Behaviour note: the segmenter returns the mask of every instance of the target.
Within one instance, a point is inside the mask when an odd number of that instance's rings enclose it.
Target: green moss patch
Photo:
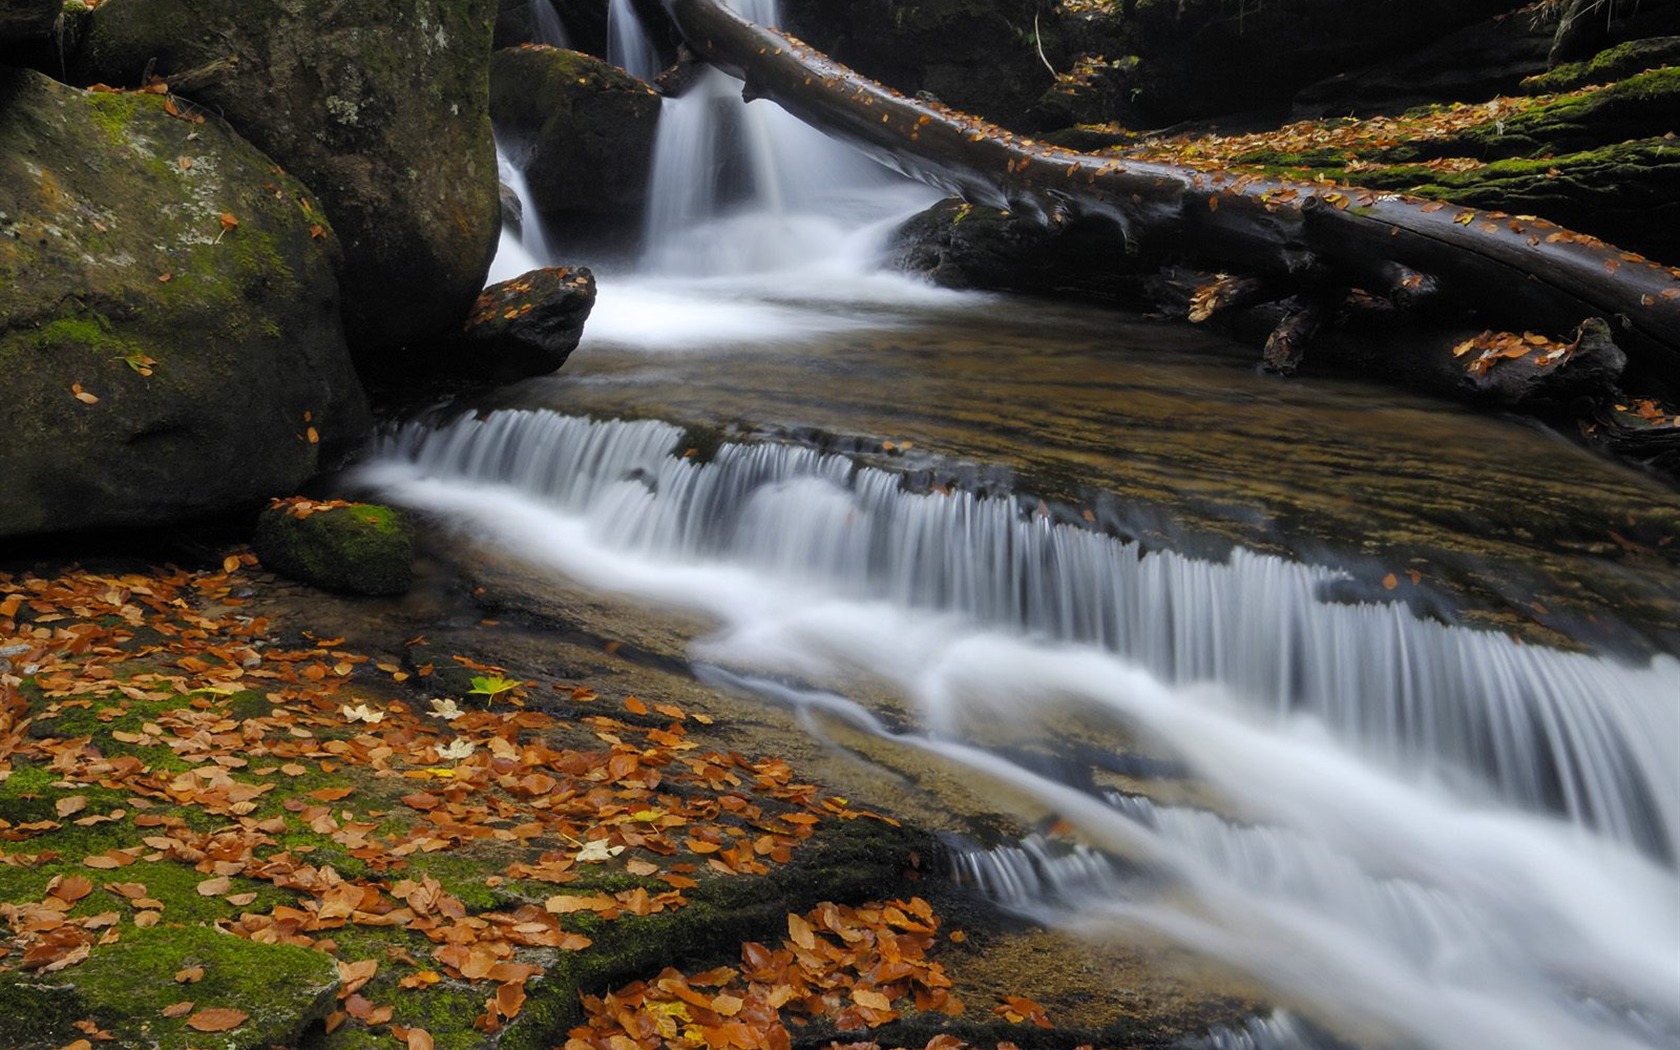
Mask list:
[[[331,1007],[339,978],[333,959],[308,949],[251,942],[202,925],[162,925],[146,929],[125,928],[119,941],[103,947],[75,969],[33,977],[19,973],[0,973],[0,1010],[8,1019],[7,1045],[23,1050],[59,1047],[84,1034],[72,1024],[87,1019],[114,1037],[108,1045],[176,1050],[294,1045]],[[211,1008],[235,1008],[249,1017],[226,1033],[213,1034],[193,1030],[188,1023],[195,1013]],[[193,1006],[179,1017],[165,1017],[165,1009],[188,1001]],[[196,980],[176,979],[181,971],[191,971]]]
[[[402,513],[391,508],[370,504],[339,505],[302,514],[299,509],[314,505],[293,503],[275,506],[263,513],[253,542],[259,558],[270,569],[311,585],[342,593],[374,595],[401,594],[413,584],[413,528]]]

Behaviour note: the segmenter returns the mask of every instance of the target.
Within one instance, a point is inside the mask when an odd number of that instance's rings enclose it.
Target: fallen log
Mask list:
[[[1113,222],[1122,250],[1139,256],[1178,259],[1256,279],[1281,297],[1297,290],[1320,302],[1329,288],[1360,289],[1398,301],[1427,298],[1431,310],[1457,311],[1485,325],[1566,335],[1591,318],[1603,319],[1629,357],[1629,381],[1680,392],[1680,271],[1532,216],[1515,216],[1349,186],[1287,180],[1091,155],[1038,143],[928,99],[911,99],[876,83],[782,32],[748,22],[716,0],[661,0],[679,33],[698,57],[745,81],[744,97],[770,99],[804,121],[869,153],[892,168],[972,202],[1002,208],[1042,224],[1094,218]],[[1293,358],[1311,325],[1299,323],[1289,334]]]

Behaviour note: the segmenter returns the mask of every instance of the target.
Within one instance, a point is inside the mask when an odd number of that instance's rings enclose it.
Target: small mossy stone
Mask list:
[[[376,504],[349,504],[298,516],[282,504],[262,513],[252,545],[263,564],[278,573],[325,590],[358,595],[392,595],[406,592],[413,582],[414,541],[412,527],[404,513]]]
[[[115,1037],[109,1045],[169,1049],[292,1046],[332,1008],[339,979],[333,958],[305,948],[252,942],[210,927],[161,925],[149,928],[124,928],[119,941],[95,946],[86,962],[54,974],[0,973],[0,1007],[9,1021],[5,1046],[44,1049],[66,1045],[79,1034],[71,1025],[87,1018]],[[244,1022],[226,1033],[206,1034],[187,1027],[190,1016],[165,1018],[163,1008],[184,1000],[192,1000],[196,1008],[231,1006],[250,1014]],[[177,983],[173,974],[188,966],[203,968],[203,979],[189,986]]]

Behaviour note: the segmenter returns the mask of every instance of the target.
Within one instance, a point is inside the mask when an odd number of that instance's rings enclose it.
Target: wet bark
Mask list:
[[[796,116],[906,174],[956,195],[1050,225],[1097,218],[1114,224],[1119,248],[1140,260],[1182,260],[1207,269],[1239,273],[1281,288],[1308,290],[1321,299],[1327,287],[1358,288],[1387,296],[1398,274],[1416,275],[1433,307],[1476,318],[1476,324],[1563,335],[1591,317],[1606,319],[1639,380],[1680,391],[1680,272],[1549,222],[1351,187],[1204,171],[1181,165],[1120,160],[1046,146],[928,100],[907,98],[866,78],[786,35],[745,21],[715,0],[662,0],[692,51],[745,82],[746,97],[771,99]]]

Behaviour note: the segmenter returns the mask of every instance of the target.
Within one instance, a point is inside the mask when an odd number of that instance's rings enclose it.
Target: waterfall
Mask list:
[[[535,21],[535,33],[533,42],[560,48],[569,47],[568,37],[552,0],[529,0]]]
[[[658,421],[596,421],[541,411],[508,410],[394,429],[361,477],[393,500],[439,513],[588,585],[706,613],[718,626],[693,646],[705,682],[817,713],[925,752],[986,795],[1029,799],[1072,835],[959,853],[952,867],[1002,904],[1089,938],[1158,935],[1247,971],[1361,1046],[1648,1050],[1680,1046],[1672,989],[1680,985],[1680,881],[1673,863],[1680,822],[1680,770],[1670,754],[1680,734],[1680,660],[1662,654],[1640,667],[1421,619],[1399,604],[1340,604],[1323,597],[1338,571],[1238,549],[1221,561],[1153,550],[1050,516],[1029,493],[912,492],[898,474],[807,447],[728,441],[701,458],[680,428]],[[1088,789],[1090,777],[1062,780],[991,750],[985,741],[1042,738],[1054,749],[1057,711],[1155,742],[1230,812],[1174,807]],[[814,683],[850,681],[855,671],[889,683],[919,708],[927,730],[892,731],[858,704]],[[1339,1045],[1294,1038],[1287,1014],[1209,1036],[1217,1046]]]
[[[658,55],[642,26],[631,0],[611,0],[608,7],[607,60],[634,76],[650,81],[662,71]]]
[[[859,228],[930,202],[932,195],[785,113],[771,102],[744,103],[740,82],[708,68],[682,97],[665,100],[655,146],[646,220],[644,269],[669,276],[739,276],[800,269],[818,260],[858,254],[847,242]],[[658,64],[627,0],[613,0],[609,48],[614,60],[635,74],[648,63]],[[780,24],[776,0],[740,0],[733,7],[761,24]]]

